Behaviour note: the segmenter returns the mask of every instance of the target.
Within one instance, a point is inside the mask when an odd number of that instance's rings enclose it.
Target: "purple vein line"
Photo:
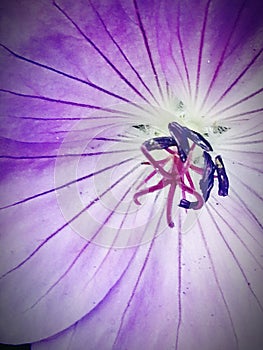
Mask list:
[[[136,14],[139,24],[140,30],[142,34],[144,43],[149,59],[151,66],[159,92],[162,98],[163,98],[163,95],[160,82],[158,76],[153,60],[150,48],[147,37],[146,32],[143,25],[140,13],[137,2],[136,0],[133,0],[133,2]]]
[[[221,150],[225,151],[226,150],[230,152],[234,152],[240,154],[238,155],[243,154],[243,155],[245,154],[249,154],[251,157],[251,155],[258,156],[256,155],[262,156],[262,151],[253,151],[249,150],[243,151],[245,150],[240,151],[240,149],[226,148],[221,147]],[[233,161],[233,159],[230,160]]]
[[[93,173],[91,173],[75,180],[73,180],[62,185],[58,187],[53,188],[39,193],[29,197],[25,198],[24,199],[5,206],[4,207],[0,207],[0,210],[6,209],[26,202],[37,198],[42,196],[59,190],[71,185],[85,180],[95,175],[97,175],[111,169],[115,167],[131,161],[135,159],[134,158],[130,158],[120,162],[119,162]]]
[[[234,173],[230,172],[231,173],[231,177],[233,177],[249,191],[260,200],[263,201],[263,197],[259,195],[257,191],[256,191],[252,188],[249,186],[244,182],[237,176]]]
[[[100,21],[106,32],[116,47],[117,47],[121,54],[124,59],[128,64],[139,80],[145,88],[149,93],[155,102],[158,104],[158,102],[153,94],[140,75],[133,65],[124,52],[121,47],[114,38],[111,34],[102,18],[97,10],[91,0],[89,0],[90,3],[94,11],[98,17]]]
[[[245,139],[249,137],[259,135],[263,133],[263,130],[258,129],[260,130],[258,131],[254,131],[252,134],[251,132],[248,134],[242,133],[239,135],[235,137],[232,137],[231,140],[236,140]],[[261,124],[257,125],[256,125],[252,130],[256,129],[261,127]],[[251,129],[249,130],[246,131],[250,131]]]
[[[261,135],[263,131],[263,121],[261,117],[261,121],[259,123],[255,124],[251,127],[249,128],[247,124],[246,126],[246,130],[243,130],[238,133],[240,134],[235,134],[237,135],[233,137],[232,135],[230,136],[229,137],[230,140],[239,140],[239,141],[247,138],[252,136]]]
[[[178,230],[178,288],[177,292],[178,304],[178,322],[176,330],[175,350],[178,350],[179,346],[179,341],[180,331],[182,320],[182,270],[182,241],[181,222],[181,213],[179,213]]]
[[[220,111],[210,115],[211,118],[223,113],[230,109],[231,109],[236,106],[242,103],[259,94],[262,92],[263,92],[263,88],[260,88],[260,89],[243,98],[227,107],[221,110]]]
[[[73,342],[75,335],[76,335],[78,326],[81,320],[78,320],[78,321],[68,328],[69,333],[70,331],[70,336],[68,337],[69,339],[65,341],[65,350],[69,350],[73,349]]]
[[[192,93],[190,81],[189,73],[188,69],[184,52],[183,44],[180,31],[180,0],[178,2],[178,6],[177,23],[177,35],[180,47],[180,49],[183,61],[185,71],[187,82],[188,90],[190,99],[192,95]]]
[[[96,310],[97,307],[102,304],[104,299],[110,294],[114,287],[116,287],[120,282],[128,270],[137,253],[137,249],[135,249],[131,257],[119,278],[109,290],[106,294],[99,302],[94,309],[92,309],[89,313],[89,315],[92,311]],[[111,250],[109,250],[98,268],[94,274],[89,281],[90,282],[97,274],[102,265],[106,262],[108,255],[109,257],[110,251]],[[129,210],[128,208],[118,230],[117,235],[118,235],[123,225]],[[81,320],[81,319],[74,324],[74,329],[73,333],[75,333],[77,325],[78,325]],[[73,339],[74,334],[72,334],[71,337],[70,341],[74,340]],[[59,279],[60,281],[64,276]],[[131,204],[131,202],[129,205],[129,209]],[[83,318],[87,316],[86,314]],[[131,188],[132,186],[135,184],[132,184]],[[73,266],[75,263],[71,265]],[[136,183],[137,179],[136,181],[134,183]],[[57,284],[59,282],[58,280]]]
[[[75,323],[74,327],[78,325],[78,323],[88,316],[88,315],[92,315],[93,312],[96,312],[96,309],[102,305],[104,301],[110,294],[120,283],[130,267],[134,259],[138,252],[138,248],[135,248],[133,253],[128,262],[120,276],[117,280],[110,288],[104,296],[92,310],[91,310],[79,320]],[[109,254],[109,250],[108,252],[101,263],[100,265],[101,267],[103,263],[106,262],[106,259]],[[118,230],[118,234],[120,231],[122,226],[125,219],[126,215],[125,215],[121,224]],[[92,280],[95,276],[99,268],[98,268],[95,273],[91,278]],[[158,197],[158,196],[159,195],[155,196]]]
[[[247,229],[245,225],[240,222],[236,216],[233,216],[233,218],[235,221],[237,225],[238,225],[245,230],[248,235],[259,247],[263,248],[263,244],[256,238],[253,236],[251,232]],[[229,214],[228,208],[227,208],[222,204],[219,205],[223,208],[226,213],[226,215]],[[216,197],[214,196],[213,197],[216,201]],[[235,200],[234,203],[236,203]]]
[[[260,301],[252,288],[246,275],[242,267],[235,254],[233,250],[228,243],[224,236],[222,231],[216,221],[208,207],[207,206],[207,211],[210,216],[212,221],[217,229],[217,231],[221,237],[228,250],[236,264],[238,268],[246,283],[246,284],[257,303],[262,312],[263,311],[263,307]]]
[[[90,245],[91,241],[93,241],[105,226],[118,208],[122,202],[128,194],[132,189],[132,185],[133,187],[137,181],[137,179],[136,179],[133,184],[129,187],[118,201],[115,206],[108,215],[104,221],[99,227],[90,239],[82,248],[77,255],[66,269],[64,273],[58,278],[56,282],[51,285],[44,294],[37,299],[26,311],[33,308],[34,307],[54,289],[64,278],[74,266],[82,255]],[[90,282],[94,277],[94,275],[90,278]],[[109,253],[108,251],[107,256]],[[96,273],[98,270],[97,268]]]
[[[30,117],[16,116],[8,115],[5,117],[9,118],[13,118],[27,120],[36,120],[45,122],[46,121],[69,121],[88,120],[97,120],[101,119],[105,120],[110,119],[111,121],[113,117],[111,116],[100,116],[80,117],[63,117],[59,118],[55,117],[53,118],[47,117],[49,118],[43,117],[45,118],[37,117]],[[120,116],[114,115],[114,119],[124,119],[127,117],[123,115],[124,116],[118,115]],[[123,113],[124,114],[133,116],[135,115]],[[114,124],[110,124],[108,125],[112,125]]]
[[[203,102],[202,100],[201,108],[201,110],[204,106],[207,100],[213,86],[218,76],[219,71],[224,62],[224,59],[226,52],[227,49],[231,39],[235,31],[239,20],[241,16],[242,11],[243,11],[246,0],[242,3],[242,4],[238,12],[237,17],[234,23],[231,31],[228,37],[217,66],[205,96]]]
[[[263,50],[262,47],[260,50],[252,59],[246,66],[244,69],[238,76],[223,93],[219,98],[210,108],[206,113],[209,114],[217,105],[231,90],[246,73],[253,65],[260,56]]]
[[[101,269],[104,264],[107,263],[107,259],[108,259],[116,241],[121,230],[127,217],[129,211],[132,204],[132,202],[130,202],[128,207],[124,215],[114,239],[114,240],[111,245],[103,259],[96,270],[93,276],[87,282],[84,287],[84,290],[90,282],[92,280],[93,280]],[[130,267],[130,262],[132,261],[136,254],[136,248],[132,256],[127,264],[126,269],[125,267],[125,271],[129,265]],[[71,344],[73,340],[73,336],[71,336],[71,340],[70,342]],[[79,321],[75,324],[74,329],[77,326]],[[132,184],[131,188],[133,186]]]
[[[232,142],[228,142],[227,144],[232,146],[237,145],[250,145],[261,144],[263,143],[263,139],[259,139],[261,140],[247,141],[239,142],[241,141]],[[224,149],[223,147],[222,149]]]
[[[209,258],[214,276],[216,283],[217,287],[219,291],[228,315],[233,333],[235,338],[236,346],[237,344],[237,349],[239,349],[238,338],[235,328],[231,313],[225,297],[221,286],[217,275],[215,267],[210,250],[209,249],[207,241],[202,227],[200,223],[200,220],[199,219],[197,220],[202,239]]]
[[[4,278],[12,272],[20,268],[21,267],[31,259],[38,251],[54,237],[61,232],[72,223],[77,219],[85,212],[96,203],[111,190],[115,187],[125,178],[131,174],[135,171],[140,167],[140,164],[137,164],[137,165],[128,171],[123,175],[112,185],[108,188],[102,193],[91,201],[91,202],[75,215],[68,221],[49,236],[40,244],[22,261],[17,265],[5,273],[0,277],[0,279]]]
[[[211,205],[211,208],[215,214],[215,216],[218,215],[230,230],[243,246],[251,256],[253,259],[258,265],[262,270],[263,268],[263,267],[259,260],[256,257],[253,253],[248,247],[244,241],[239,235],[232,227],[226,219],[218,212],[217,212],[215,208]]]
[[[247,167],[248,168],[255,171],[260,173],[263,174],[263,169],[261,169],[257,168],[245,163],[239,162],[241,161],[235,161],[235,164],[240,165],[238,166],[244,167],[247,171]],[[230,162],[233,161],[233,158],[228,157],[224,155],[224,159],[226,159]]]
[[[122,153],[133,152],[137,150],[136,148],[134,149],[115,150],[113,151],[105,151],[89,153],[77,154],[72,154],[54,155],[50,155],[30,156],[16,156],[4,155],[0,155],[0,159],[4,159],[23,160],[38,160],[55,159],[59,158],[74,157],[86,157],[102,155],[109,154]]]
[[[78,326],[79,322],[80,322],[86,318],[87,316],[91,316],[92,314],[96,312],[97,308],[99,308],[110,295],[114,289],[118,287],[127,272],[132,265],[132,264],[137,253],[137,250],[134,250],[134,251],[128,262],[123,271],[119,277],[114,284],[110,287],[106,293],[94,308],[91,310],[79,320],[72,326],[70,328],[74,326],[74,328]],[[75,334],[73,334],[71,336],[70,342],[67,348],[69,350],[70,350],[73,348],[69,345],[73,343],[73,339],[75,336]],[[74,332],[75,333],[75,329]]]
[[[114,239],[111,244],[111,247],[109,248],[107,253],[99,265],[94,274],[88,282],[89,283],[92,279],[96,278],[95,277],[101,269],[104,264],[107,263],[107,259],[110,254],[112,248],[113,250],[115,243],[116,243],[122,228],[126,220],[131,207],[134,202],[132,201],[131,200],[123,216],[123,218],[117,231],[115,235]],[[131,185],[123,199],[125,198],[127,194],[131,191],[137,182],[141,180],[146,173],[146,171],[144,171]]]
[[[2,47],[11,54],[17,58],[21,60],[34,65],[42,68],[60,75],[65,77],[79,82],[87,85],[106,94],[121,100],[128,103],[133,104],[130,100],[112,92],[97,85],[88,81],[69,74],[60,70],[30,59],[16,53],[1,43],[0,46]]]
[[[48,102],[52,102],[64,104],[78,107],[94,109],[99,110],[101,110],[113,113],[120,113],[120,111],[108,108],[105,108],[88,104],[79,103],[71,101],[56,99],[51,98],[39,95],[38,97],[37,95],[25,94],[21,93],[5,89],[0,89],[1,92],[3,92],[11,94],[17,96],[28,98],[37,99],[42,100]],[[135,106],[141,109],[143,109],[139,106],[137,105]]]
[[[259,108],[259,109],[252,110],[245,112],[231,115],[227,117],[221,119],[224,120],[231,120],[237,118],[241,116],[244,116],[258,113],[263,111],[263,108]]]
[[[169,46],[170,54],[173,62],[175,66],[179,76],[184,88],[185,92],[187,92],[187,90],[184,79],[183,80],[182,74],[179,68],[175,58],[173,52],[171,44],[171,43],[170,41]]]
[[[122,273],[115,283],[114,283],[106,293],[103,298],[99,301],[97,305],[79,320],[75,323],[76,327],[78,324],[78,323],[88,316],[90,316],[101,306],[108,296],[110,296],[111,292],[115,289],[114,288],[118,287],[118,286],[129,269],[130,268],[133,261],[137,254],[138,250],[136,249],[135,249],[132,255]]]
[[[169,83],[166,79],[166,94],[169,100],[170,96],[170,90]]]
[[[121,80],[125,82],[131,89],[147,103],[150,104],[149,102],[139,91],[117,68],[109,59],[95,44],[81,29],[65,11],[54,1],[53,3],[56,8],[69,20],[81,35],[96,51],[106,62],[117,74]],[[130,100],[129,103],[131,103]]]
[[[113,343],[112,348],[113,349],[115,348],[117,343],[120,336],[121,330],[124,324],[125,317],[127,313],[131,303],[134,297],[139,284],[149,260],[150,254],[152,250],[155,241],[156,235],[158,232],[163,214],[164,212],[164,207],[157,223],[154,236],[151,242],[147,252],[142,266],[139,272],[139,274],[132,291],[129,299],[125,308],[123,312],[117,334]],[[155,201],[158,196],[158,194],[155,199]]]
[[[74,327],[73,334],[71,334],[70,341],[68,345],[67,349],[70,350],[73,348],[69,345],[73,343],[73,338],[75,337],[76,329],[80,322],[86,318],[87,316],[91,316],[95,311],[96,313],[97,308],[99,308],[110,295],[114,289],[118,287],[118,286],[129,269],[138,251],[135,249],[126,266],[125,266],[123,271],[119,277],[108,290],[106,293],[98,303],[95,307],[86,314],[73,325],[69,328],[69,329]]]
[[[206,5],[205,12],[202,29],[201,32],[201,37],[199,51],[198,58],[197,73],[196,82],[195,101],[196,103],[198,96],[199,90],[200,76],[202,60],[203,48],[204,44],[205,34],[208,16],[208,13],[211,2],[211,0],[208,0],[207,4]]]

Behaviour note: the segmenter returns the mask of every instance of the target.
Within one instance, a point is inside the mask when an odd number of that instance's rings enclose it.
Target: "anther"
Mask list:
[[[199,182],[200,188],[202,192],[204,200],[207,201],[214,184],[214,178],[215,166],[210,155],[206,152],[204,150],[203,154],[204,160],[204,166],[202,179]]]
[[[215,159],[215,165],[218,176],[218,195],[221,196],[226,196],[228,195],[229,183],[228,177],[227,177],[224,165],[222,159],[222,158],[219,154]]]
[[[148,151],[157,150],[166,149],[173,146],[177,146],[177,144],[175,140],[171,137],[156,137],[158,138],[153,138],[146,141],[143,144]]]
[[[211,151],[213,151],[213,149],[209,142],[200,134],[199,133],[192,130],[186,128],[187,130],[187,135],[192,141],[203,149],[208,152]]]
[[[181,199],[179,205],[177,206],[187,209],[194,209],[199,204],[198,201],[194,202],[191,202],[185,199]]]
[[[180,158],[182,162],[185,162],[187,158],[190,148],[189,143],[187,137],[187,132],[186,132],[184,127],[180,126],[178,123],[174,122],[168,124],[168,128],[170,133],[175,140],[176,140],[178,152]]]

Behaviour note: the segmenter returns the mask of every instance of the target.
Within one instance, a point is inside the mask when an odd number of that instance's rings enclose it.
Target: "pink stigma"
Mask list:
[[[149,193],[161,190],[169,185],[166,207],[166,215],[168,226],[172,228],[174,224],[172,216],[173,205],[175,192],[178,186],[182,192],[182,198],[186,199],[188,194],[194,196],[196,200],[192,209],[196,210],[200,209],[204,205],[205,201],[202,195],[196,189],[191,174],[195,173],[202,176],[204,171],[203,169],[192,164],[193,152],[195,148],[195,143],[191,147],[186,162],[182,162],[177,152],[168,147],[164,150],[169,154],[166,158],[159,160],[154,159],[144,144],[140,147],[143,154],[144,154],[148,161],[143,164],[151,165],[154,169],[136,188],[137,191],[134,195],[134,201],[137,205],[141,205],[139,198]],[[162,179],[154,185],[141,189],[150,179],[154,178],[157,174],[161,175]]]

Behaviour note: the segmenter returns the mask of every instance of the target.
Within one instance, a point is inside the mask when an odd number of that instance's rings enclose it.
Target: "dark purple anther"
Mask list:
[[[172,137],[176,140],[177,144],[178,153],[180,158],[182,162],[185,162],[187,158],[190,149],[188,139],[187,140],[188,135],[187,134],[189,129],[185,128],[181,126],[177,123],[173,122],[168,124],[168,128]]]
[[[184,129],[188,130],[186,132],[187,137],[192,140],[192,141],[203,149],[208,152],[211,151],[213,151],[213,149],[209,142],[200,134],[199,133],[194,131],[187,128]]]
[[[185,199],[181,199],[180,202],[181,203],[177,206],[187,209],[191,209],[195,208],[198,204],[198,202],[191,202]]]
[[[224,165],[222,159],[220,155],[217,155],[215,159],[215,165],[218,176],[218,181],[219,185],[218,194],[220,196],[226,196],[228,195],[229,183],[228,177],[227,177]]]
[[[214,182],[214,178],[215,166],[210,155],[206,152],[204,150],[203,154],[204,160],[204,170],[202,178],[199,182],[200,188],[202,192],[204,200],[207,201],[209,197],[212,187],[213,189]]]
[[[177,146],[177,144],[173,137],[159,137],[151,139],[150,139],[144,142],[143,144],[149,152],[150,151],[155,150],[166,149],[172,146]]]

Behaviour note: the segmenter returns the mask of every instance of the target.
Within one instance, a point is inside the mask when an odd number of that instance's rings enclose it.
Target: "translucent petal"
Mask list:
[[[152,1],[49,1],[8,3],[2,5],[0,38],[1,70],[0,88],[1,100],[1,263],[0,295],[1,305],[1,342],[13,344],[34,342],[33,349],[84,349],[132,349],[189,348],[212,349],[262,349],[263,297],[262,278],[263,258],[262,221],[262,3],[258,1]],[[141,207],[132,200],[137,186],[151,171],[140,150],[142,142],[156,136],[169,136],[168,125],[173,120],[206,136],[214,150],[213,156],[220,154],[224,161],[230,183],[229,197],[218,197],[215,186],[206,206],[197,213],[179,209],[180,193],[176,192],[173,209],[176,226],[172,229],[167,227],[165,212],[167,189],[144,196]]]

